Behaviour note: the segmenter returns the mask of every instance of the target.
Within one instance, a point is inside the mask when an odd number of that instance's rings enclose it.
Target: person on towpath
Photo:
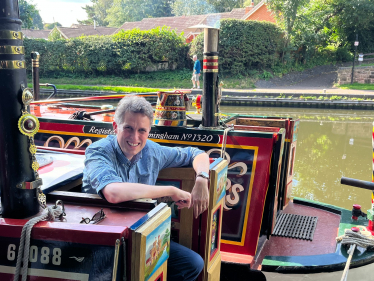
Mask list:
[[[86,156],[83,177],[82,192],[96,193],[111,203],[116,203],[143,198],[150,198],[171,197],[179,209],[192,207],[196,218],[207,209],[209,200],[208,186],[209,158],[207,154],[201,150],[191,147],[182,148],[162,146],[147,139],[150,132],[153,119],[153,108],[143,97],[132,96],[123,98],[119,103],[114,116],[113,128],[116,135],[111,135],[90,145],[86,150]],[[167,272],[167,281],[195,280],[203,268],[205,262],[197,253],[171,240]],[[194,187],[191,194],[173,186],[155,186],[159,171],[165,168],[188,166],[192,165],[197,175]]]
[[[193,61],[195,62],[194,65],[192,77],[191,79],[193,84],[193,89],[195,89],[197,84],[197,89],[200,89],[200,84],[199,80],[201,72],[201,66],[200,62],[197,58],[197,55],[193,55]]]

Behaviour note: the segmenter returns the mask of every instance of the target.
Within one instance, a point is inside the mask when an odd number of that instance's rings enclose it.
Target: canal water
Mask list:
[[[251,115],[284,116],[300,119],[300,127],[298,137],[294,173],[292,196],[309,199],[351,209],[353,204],[360,204],[364,212],[371,207],[371,191],[339,184],[342,176],[368,181],[371,181],[372,169],[372,137],[374,112],[366,110],[338,110],[295,108],[263,107],[239,107],[221,106],[221,111],[229,113],[239,113]]]

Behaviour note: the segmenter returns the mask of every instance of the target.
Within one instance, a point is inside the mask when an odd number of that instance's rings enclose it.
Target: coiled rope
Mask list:
[[[341,242],[342,245],[350,245],[350,249],[346,252],[349,254],[344,271],[342,276],[341,281],[346,281],[348,276],[348,272],[352,257],[353,257],[354,250],[356,249],[356,245],[363,248],[374,247],[374,238],[369,231],[368,232],[364,226],[362,230],[361,228],[361,233],[359,232],[355,232],[349,229],[345,230],[345,234],[336,238],[336,242]]]
[[[45,209],[41,215],[31,219],[23,226],[18,253],[16,267],[13,281],[18,281],[20,273],[22,274],[22,281],[26,281],[28,273],[29,254],[30,246],[31,231],[34,225],[39,222],[47,219],[52,221],[57,217],[61,218],[64,214],[64,208],[62,203],[59,199],[54,207],[49,206]],[[23,262],[22,273],[21,270],[21,262]],[[57,205],[60,201],[61,205]]]

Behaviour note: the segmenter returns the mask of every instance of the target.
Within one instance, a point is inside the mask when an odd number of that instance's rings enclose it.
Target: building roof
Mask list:
[[[184,37],[189,37],[191,33],[197,33],[188,29],[189,27],[194,25],[203,24],[211,26],[216,26],[218,21],[225,18],[241,19],[246,13],[246,8],[237,8],[239,9],[234,9],[230,12],[220,13],[216,13],[201,15],[179,16],[170,17],[152,18],[144,18],[143,20],[135,22],[125,22],[116,32],[116,33],[123,29],[124,30],[130,30],[135,28],[139,28],[141,30],[149,30],[159,26],[166,26],[176,30],[178,34],[184,33]]]
[[[22,33],[23,33],[25,37],[33,39],[48,39],[48,36],[51,31],[52,30],[38,30],[26,29],[22,29]]]
[[[245,20],[247,19],[257,11],[258,11],[265,3],[266,5],[265,0],[263,0],[261,1],[247,13],[243,15],[242,19]]]
[[[74,25],[71,27],[55,27],[61,33],[64,38],[68,39],[77,37],[81,36],[100,35],[110,35],[114,33],[117,29],[118,28],[107,27],[103,27],[99,26],[95,28],[94,26],[88,25]]]
[[[140,21],[136,22],[126,22],[115,32],[118,32],[123,29],[124,30],[130,30],[135,28],[139,28],[141,30],[149,30],[159,26],[166,26],[172,28],[170,29],[175,29],[178,34],[184,32],[185,34],[189,32],[187,28],[198,23],[204,19],[207,15],[194,15],[190,16],[179,16],[171,17],[149,18],[145,18]]]

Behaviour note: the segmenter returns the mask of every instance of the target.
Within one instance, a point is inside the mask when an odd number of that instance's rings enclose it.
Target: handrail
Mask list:
[[[30,103],[32,104],[50,104],[63,102],[70,101],[84,101],[103,100],[116,99],[121,98],[125,96],[129,96],[129,94],[120,94],[122,95],[118,95],[98,96],[89,97],[75,98],[60,99],[52,100],[44,100],[34,101]],[[155,97],[158,95],[156,94],[137,94],[138,96],[149,97]]]
[[[342,177],[341,180],[341,184],[357,187],[374,191],[374,183],[372,182],[364,181],[351,178]]]
[[[157,97],[157,93],[153,92],[149,93],[144,93],[120,94],[116,95],[96,96],[89,97],[75,98],[60,99],[52,100],[40,100],[31,102],[31,104],[35,105],[36,104],[50,104],[63,102],[70,101],[84,101],[105,100],[122,98],[126,96],[131,96],[133,95],[145,97]],[[191,92],[191,90],[178,90],[181,92],[186,94]],[[174,92],[174,90],[169,92]]]

